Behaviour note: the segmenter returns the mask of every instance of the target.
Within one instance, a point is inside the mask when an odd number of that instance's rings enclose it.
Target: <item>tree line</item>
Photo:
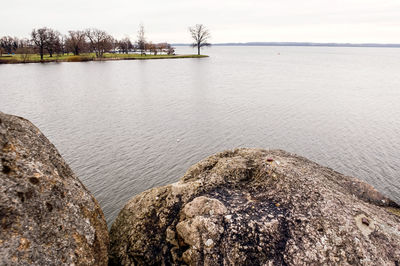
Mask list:
[[[58,31],[50,28],[44,27],[32,30],[30,38],[20,38],[8,36],[4,36],[0,38],[0,56],[4,54],[40,54],[42,61],[44,55],[47,54],[51,57],[56,54],[61,55],[70,54],[79,55],[83,53],[94,53],[99,58],[103,57],[104,53],[112,52],[113,53],[125,53],[140,52],[143,56],[147,53],[151,53],[155,55],[164,53],[170,55],[175,53],[174,48],[168,43],[155,43],[146,40],[144,26],[141,25],[138,32],[137,41],[133,41],[128,37],[117,39],[103,30],[92,28],[84,30],[71,30],[66,34],[62,34]]]
[[[125,53],[125,54],[138,52],[142,55],[146,55],[147,52],[155,55],[164,53],[170,55],[175,53],[175,49],[168,43],[155,43],[146,40],[144,26],[140,25],[137,36],[137,40],[133,41],[128,37],[123,38],[118,40],[103,30],[92,28],[84,30],[71,30],[66,34],[62,34],[58,31],[50,28],[44,27],[32,30],[30,38],[20,38],[8,36],[4,36],[0,38],[0,55],[7,54],[18,54],[25,55],[34,54],[39,54],[42,61],[44,55],[47,54],[52,58],[54,54],[61,55],[70,54],[79,55],[82,53],[94,53],[97,58],[102,58],[104,54],[109,52],[116,53]],[[199,56],[202,47],[211,45],[208,41],[210,38],[210,32],[203,24],[196,24],[195,26],[189,27],[189,31],[193,40],[192,47],[197,48]]]

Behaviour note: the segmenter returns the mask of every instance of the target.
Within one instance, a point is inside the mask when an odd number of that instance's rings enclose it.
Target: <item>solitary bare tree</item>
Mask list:
[[[189,30],[194,41],[194,42],[192,45],[192,47],[197,47],[198,53],[199,56],[201,47],[207,46],[211,46],[211,44],[207,42],[211,37],[209,30],[203,25],[201,24],[196,24],[195,26],[191,27],[189,27]]]

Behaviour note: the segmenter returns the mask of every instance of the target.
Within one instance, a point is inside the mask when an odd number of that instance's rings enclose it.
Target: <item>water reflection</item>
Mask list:
[[[38,126],[55,145],[80,178],[100,202],[110,224],[123,205],[134,195],[152,187],[177,181],[190,165],[215,152],[236,147],[278,148],[297,153],[344,173],[364,179],[400,203],[399,157],[400,143],[400,90],[400,54],[397,49],[362,48],[258,47],[216,47],[206,50],[212,57],[205,59],[132,61],[7,65],[0,65],[0,111],[27,117]],[[189,48],[177,48],[183,53],[187,53]]]

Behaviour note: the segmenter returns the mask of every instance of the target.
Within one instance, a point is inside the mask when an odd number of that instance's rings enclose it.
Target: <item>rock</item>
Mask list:
[[[0,112],[0,257],[0,265],[108,265],[108,246],[109,242],[106,222],[100,206],[95,199],[74,174],[55,148],[43,134],[33,125],[25,119],[5,114]]]
[[[398,265],[400,258],[399,206],[383,196],[370,186],[354,178],[346,176],[301,157],[278,150],[238,149],[220,153],[210,157],[191,167],[179,182],[169,185],[148,190],[132,198],[122,210],[113,224],[110,233],[110,263],[128,265],[168,265],[173,264],[204,265],[334,265],[338,264],[373,265]]]

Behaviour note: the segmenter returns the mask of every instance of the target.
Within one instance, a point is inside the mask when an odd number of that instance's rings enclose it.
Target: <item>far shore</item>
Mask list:
[[[63,62],[76,62],[99,61],[128,60],[139,60],[162,59],[171,59],[194,58],[201,58],[208,57],[207,55],[185,54],[187,55],[152,55],[130,54],[121,54],[105,53],[102,58],[98,58],[93,54],[71,55],[53,55],[51,58],[49,55],[45,55],[42,61],[38,54],[22,55],[24,54],[6,55],[0,56],[0,64],[12,64],[35,63]]]

